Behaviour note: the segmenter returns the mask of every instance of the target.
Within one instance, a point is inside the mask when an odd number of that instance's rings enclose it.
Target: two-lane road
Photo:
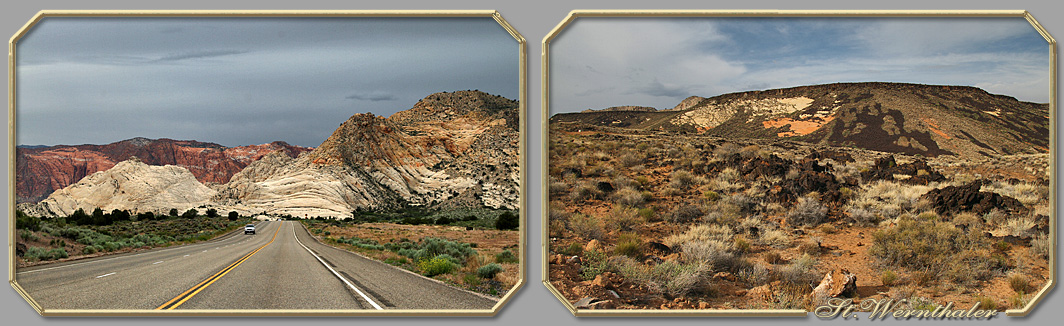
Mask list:
[[[327,310],[380,309],[490,309],[497,303],[496,299],[459,289],[355,254],[318,243],[298,222],[259,222],[257,235],[244,235],[238,232],[208,242],[98,258],[18,269],[15,280],[44,310],[69,309],[145,310],[152,309],[304,309]]]

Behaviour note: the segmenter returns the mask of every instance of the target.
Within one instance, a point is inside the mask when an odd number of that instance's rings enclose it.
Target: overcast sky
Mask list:
[[[594,18],[580,17],[551,42],[551,113],[568,112],[624,105],[652,106],[661,109],[673,107],[686,97],[694,95],[706,97],[735,92],[828,83],[874,81],[977,86],[991,93],[1009,95],[1024,101],[1047,103],[1049,95],[1049,47],[1047,42],[1024,18]]]
[[[473,18],[46,18],[17,43],[17,83],[18,145],[103,144],[136,137],[186,139],[213,142],[228,146],[260,144],[279,140],[302,146],[317,146],[354,113],[370,112],[384,116],[411,108],[419,99],[436,92],[475,89],[512,99],[519,96],[519,46],[515,39],[490,17]]]

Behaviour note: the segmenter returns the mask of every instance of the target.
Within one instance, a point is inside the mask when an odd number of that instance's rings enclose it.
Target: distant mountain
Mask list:
[[[69,216],[80,208],[90,214],[96,207],[108,212],[115,209],[128,210],[133,213],[148,212],[165,212],[175,208],[182,212],[190,208],[205,205],[216,192],[197,181],[193,174],[184,168],[172,165],[162,166],[150,166],[133,157],[128,160],[120,162],[109,169],[93,173],[74,184],[69,185],[52,193],[48,198],[35,205],[28,203],[20,204],[19,208],[34,216]]]
[[[663,111],[597,111],[557,114],[550,118],[551,127],[571,129],[592,128],[618,128],[631,130],[700,133],[729,137],[758,138],[782,138],[838,146],[854,147],[880,151],[928,156],[953,155],[964,157],[980,157],[1027,153],[1044,153],[1049,151],[1049,117],[1048,104],[1023,102],[1008,96],[991,94],[976,87],[867,82],[863,83],[839,83],[727,94],[709,98],[689,97],[672,109]]]
[[[411,108],[386,118],[367,113],[353,115],[316,149],[295,159],[274,155],[249,165],[220,190],[215,200],[217,204],[243,211],[310,216],[349,216],[353,210],[391,209],[406,205],[429,207],[486,207],[517,209],[519,190],[519,102],[477,91],[433,93]]]
[[[139,137],[104,145],[80,145],[28,146],[16,148],[16,190],[18,202],[36,202],[42,200],[54,191],[72,184],[93,173],[109,169],[119,162],[135,157],[147,165],[176,165],[188,170],[202,183],[225,183],[236,173],[252,162],[271,152],[281,151],[290,156],[295,157],[311,149],[281,142],[228,148],[219,144],[189,140],[151,139]]]

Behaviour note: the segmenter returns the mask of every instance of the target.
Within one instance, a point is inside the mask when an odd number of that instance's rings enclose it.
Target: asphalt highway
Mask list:
[[[46,311],[55,309],[68,310],[100,309],[113,310],[237,309],[242,310],[270,309],[295,310],[415,309],[422,310],[449,309],[492,309],[497,299],[464,290],[343,250],[318,243],[302,225],[294,221],[258,222],[256,235],[246,235],[238,231],[208,242],[17,269],[16,282]]]

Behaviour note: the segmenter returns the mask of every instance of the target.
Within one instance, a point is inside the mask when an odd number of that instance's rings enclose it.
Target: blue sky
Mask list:
[[[828,83],[873,81],[976,86],[993,93],[1012,96],[1024,101],[1047,103],[1049,95],[1049,46],[1045,39],[1023,18],[717,18],[585,18],[579,18],[551,42],[551,113],[570,112],[624,105],[652,106],[661,109],[673,107],[686,97],[694,95],[706,97],[735,92]]]
[[[385,116],[411,108],[419,99],[436,92],[475,89],[516,100],[519,95],[519,44],[490,17],[462,18],[51,18],[46,18],[17,43],[18,145],[103,144],[135,137],[189,139],[235,146],[281,141],[304,146],[318,146],[351,114],[368,112]]]

